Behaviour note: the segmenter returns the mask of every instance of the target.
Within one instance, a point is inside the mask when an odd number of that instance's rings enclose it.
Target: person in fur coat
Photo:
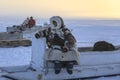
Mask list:
[[[63,19],[59,16],[54,16],[50,18],[50,25],[49,23],[48,28],[42,31],[37,32],[35,35],[35,36],[37,39],[41,37],[46,37],[46,43],[48,46],[49,50],[47,51],[46,52],[44,58],[47,61],[54,63],[55,74],[59,74],[61,70],[61,68],[66,68],[67,72],[70,74],[74,73],[73,72],[72,70],[74,65],[78,65],[79,63],[79,53],[76,46],[76,41],[74,37],[69,29],[65,27]]]

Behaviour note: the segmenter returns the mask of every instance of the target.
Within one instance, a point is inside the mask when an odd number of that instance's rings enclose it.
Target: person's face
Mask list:
[[[57,26],[57,22],[55,21],[53,21],[53,24],[56,28]]]

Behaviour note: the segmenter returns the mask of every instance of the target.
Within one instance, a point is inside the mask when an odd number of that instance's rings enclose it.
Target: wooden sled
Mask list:
[[[44,61],[43,56],[46,49],[45,44],[45,39],[37,39],[33,38],[32,43],[32,56],[31,61],[27,68],[26,69],[23,67],[18,67],[14,69],[14,65],[13,68],[2,68],[2,70],[7,71],[5,72],[10,71],[6,74],[1,75],[4,77],[13,78],[13,80],[59,80],[74,79],[89,78],[94,77],[116,75],[120,74],[120,49],[113,51],[101,51],[103,52],[97,51],[88,51],[80,52],[80,64],[75,66],[74,66],[73,70],[73,74],[71,74],[71,75],[67,73],[65,68],[62,68],[60,74],[55,74],[54,71],[54,65],[52,63]],[[20,71],[17,71],[18,70]]]

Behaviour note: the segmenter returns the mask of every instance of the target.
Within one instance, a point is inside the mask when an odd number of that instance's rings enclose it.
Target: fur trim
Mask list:
[[[50,20],[51,28],[56,30],[60,29],[63,25],[64,24],[62,18],[58,16],[54,16],[50,18]],[[56,21],[57,23],[57,27],[54,26],[53,21]]]

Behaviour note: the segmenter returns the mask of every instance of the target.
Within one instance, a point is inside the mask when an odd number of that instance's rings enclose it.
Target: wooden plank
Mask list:
[[[0,47],[12,47],[25,46],[31,46],[32,44],[33,43],[29,40],[25,39],[20,39],[18,40],[1,40],[0,43]]]

